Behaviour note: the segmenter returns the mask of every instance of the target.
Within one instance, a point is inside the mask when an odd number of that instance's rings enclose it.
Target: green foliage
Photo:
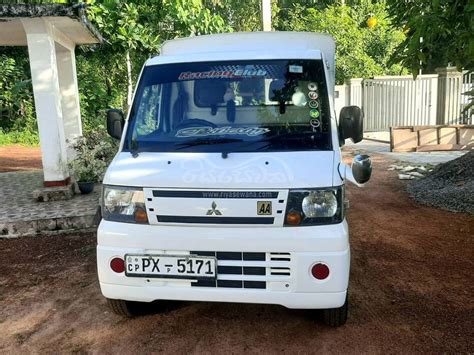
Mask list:
[[[403,70],[402,66],[389,64],[389,59],[396,46],[403,40],[403,32],[392,28],[384,3],[372,3],[368,1],[361,1],[352,7],[344,5],[331,5],[323,7],[304,7],[298,4],[289,9],[281,11],[277,25],[277,29],[327,33],[332,35],[336,41],[336,81],[341,84],[345,79],[359,77],[369,77],[387,74],[400,74]],[[374,29],[367,28],[366,21],[369,16],[375,16],[379,20],[377,25]]]
[[[28,63],[26,55],[26,51],[17,49],[10,49],[0,53],[0,128],[6,133],[12,131],[18,131],[35,132],[36,128],[36,124],[34,119],[34,115],[32,88]]]
[[[245,32],[254,31],[260,31],[262,28],[261,1],[249,0],[204,0],[205,7],[211,11],[211,12],[220,16],[228,27],[227,31]]]
[[[39,138],[37,132],[21,131],[12,131],[7,133],[0,129],[0,146],[3,146],[17,144],[27,146],[35,146],[39,145]]]
[[[415,76],[421,69],[426,72],[434,72],[435,67],[446,67],[450,62],[460,68],[474,70],[474,2],[470,0],[428,0],[406,1],[388,0],[390,7],[390,13],[396,26],[400,28],[405,28],[407,35],[404,41],[400,43],[393,55],[392,62],[400,63],[410,69]]]
[[[456,66],[459,70],[464,69],[470,72],[474,71],[474,1],[470,0],[420,0],[413,2],[409,2],[393,0],[388,0],[390,6],[390,12],[395,24],[406,29],[407,35],[405,40],[399,45],[391,58],[392,62],[397,62],[409,68],[415,77],[421,71],[431,73],[438,67],[445,67],[451,64]],[[463,94],[469,96],[469,104],[463,108],[466,113],[474,107],[474,88],[469,91]]]
[[[89,3],[88,10],[88,15],[91,20],[99,30],[106,40],[108,45],[117,51],[134,49],[139,48],[143,50],[156,50],[159,44],[159,36],[154,26],[150,26],[149,15],[155,9],[148,7],[153,4],[148,1],[105,1],[101,2],[93,0]]]
[[[102,181],[104,175],[107,167],[110,163],[118,149],[117,141],[113,140],[103,133],[90,133],[86,134],[74,144],[73,148],[76,152],[76,157],[67,164],[72,174],[78,182],[98,182]]]
[[[105,111],[109,108],[127,109],[128,75],[134,84],[144,62],[148,58],[159,53],[159,47],[165,40],[193,35],[237,31],[261,31],[261,1],[250,0],[89,0],[87,10],[88,16],[105,38],[105,43],[95,47],[81,47],[76,50],[76,60],[83,131],[87,134],[94,132],[105,132]],[[332,34],[337,42],[337,82],[352,77],[369,76],[385,74],[400,74],[403,66],[388,64],[388,58],[404,37],[400,30],[392,29],[384,1],[356,0],[346,0],[344,7],[342,1],[326,0],[280,0],[272,2],[274,27],[280,30],[318,31]],[[28,59],[27,48],[0,48],[0,144],[20,143],[25,144],[37,144],[38,140]],[[370,30],[364,23],[371,14],[378,18],[378,25]],[[131,60],[131,74],[127,70],[127,52]],[[60,2],[64,1],[36,0],[28,3]]]
[[[126,82],[126,70],[123,65],[123,58],[115,56],[112,52],[100,53],[102,52],[87,52],[77,56],[77,70],[83,128],[85,132],[101,130],[105,130],[105,113],[108,108],[126,108],[127,83]]]

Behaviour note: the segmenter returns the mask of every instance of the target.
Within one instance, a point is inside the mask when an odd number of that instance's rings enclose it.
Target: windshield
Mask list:
[[[229,152],[331,150],[329,103],[322,60],[254,60],[215,62],[185,63],[145,67],[137,91],[130,115],[124,150],[133,151],[186,152]]]

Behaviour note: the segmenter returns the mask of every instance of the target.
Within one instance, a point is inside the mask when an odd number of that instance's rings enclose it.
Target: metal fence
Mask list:
[[[376,77],[372,79],[351,79],[344,85],[336,85],[336,110],[337,116],[342,107],[348,105],[356,105],[362,108],[365,114],[364,127],[365,132],[376,131],[387,131],[390,127],[399,126],[449,124],[474,124],[474,109],[464,110],[468,103],[469,98],[462,94],[471,89],[474,83],[474,74],[461,73],[452,68],[439,69],[438,74],[420,75],[414,81],[412,76],[392,76]]]
[[[421,125],[427,125],[436,124],[437,82],[437,75],[423,75],[414,80],[411,76],[389,77],[381,77],[364,80],[363,85],[363,93],[362,106],[365,114],[365,118],[364,122],[366,131],[377,131],[386,130],[392,126]]]

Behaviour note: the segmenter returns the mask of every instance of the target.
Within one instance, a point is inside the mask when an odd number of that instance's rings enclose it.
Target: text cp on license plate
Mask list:
[[[137,255],[127,254],[125,256],[126,276],[133,277],[173,278],[194,279],[215,279],[216,275],[216,259],[211,257],[203,257],[188,255],[177,256],[165,255]]]

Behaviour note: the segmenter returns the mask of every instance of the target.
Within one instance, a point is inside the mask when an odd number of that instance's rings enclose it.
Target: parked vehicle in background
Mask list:
[[[264,32],[210,35],[169,41],[162,46],[161,55],[148,60],[144,65],[127,120],[118,110],[109,110],[107,126],[109,134],[121,140],[120,150],[105,174],[102,207],[102,219],[98,231],[97,261],[101,291],[117,314],[133,316],[133,302],[150,302],[158,299],[279,304],[289,308],[323,309],[326,323],[333,326],[343,325],[347,319],[350,259],[349,232],[345,216],[344,181],[362,184],[370,179],[371,163],[367,156],[356,156],[350,168],[342,162],[340,148],[347,137],[358,143],[362,138],[362,111],[354,106],[344,107],[337,122],[334,113],[334,63],[335,43],[329,35],[289,32]]]

